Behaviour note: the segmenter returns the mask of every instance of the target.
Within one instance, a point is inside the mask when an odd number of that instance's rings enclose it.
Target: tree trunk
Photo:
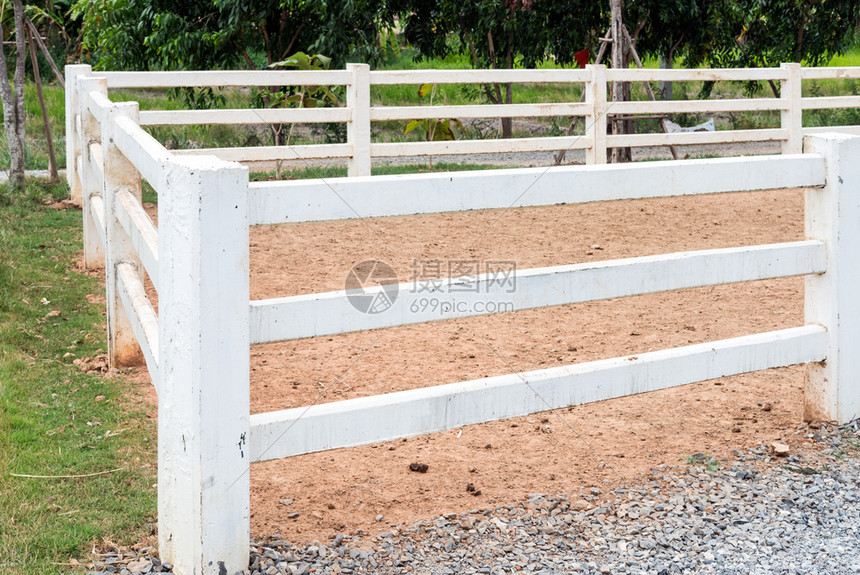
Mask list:
[[[512,138],[512,117],[506,117],[501,119],[502,133],[502,138]],[[513,89],[511,83],[507,83],[505,86],[505,104],[512,104],[512,93]]]
[[[622,0],[610,0],[610,5],[612,17],[612,68],[617,70],[624,69],[629,61],[626,55],[622,16],[623,10]],[[630,100],[628,82],[612,82],[612,102]],[[611,161],[616,162],[630,161],[630,148],[612,148]],[[612,133],[617,134],[627,134],[627,123],[622,120],[613,120],[612,125]]]
[[[660,99],[665,101],[673,99],[673,85],[671,81],[660,81]],[[673,61],[672,56],[668,55],[660,56],[659,65],[661,69],[673,69]]]
[[[13,0],[14,18],[16,30],[16,65],[14,75],[14,89],[10,84],[5,57],[5,50],[1,47],[5,32],[0,22],[0,99],[3,105],[4,127],[6,133],[10,159],[9,174],[10,185],[17,191],[23,190],[25,182],[25,120],[24,97],[24,75],[26,51],[26,34],[23,8],[21,0]]]

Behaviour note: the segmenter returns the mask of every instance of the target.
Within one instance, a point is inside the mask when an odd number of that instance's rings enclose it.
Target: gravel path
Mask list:
[[[573,505],[565,495],[532,494],[526,501],[497,508],[435,517],[376,536],[338,534],[331,542],[297,547],[284,540],[252,544],[250,573],[270,575],[363,573],[494,574],[525,572],[552,574],[561,573],[754,573],[860,573],[860,437],[856,425],[801,431],[818,446],[812,454],[775,457],[764,444],[746,453],[735,451],[736,461],[727,468],[705,454],[694,454],[686,465],[657,467],[642,484],[620,488],[606,494],[592,487],[584,508]],[[170,571],[153,557],[119,553],[104,557],[87,572],[128,574]]]

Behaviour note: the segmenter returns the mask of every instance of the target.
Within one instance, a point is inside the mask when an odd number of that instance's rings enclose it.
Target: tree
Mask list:
[[[394,0],[391,6],[403,15],[403,32],[407,40],[418,49],[423,58],[443,57],[451,53],[462,53],[468,56],[473,67],[499,69],[520,66],[531,68],[551,57],[561,65],[574,61],[574,54],[593,41],[604,13],[598,3],[562,2],[540,2],[529,0],[480,0],[465,2],[458,0],[441,0],[437,2],[428,2],[421,0]],[[493,104],[512,104],[513,86],[505,83],[503,95],[501,84],[483,85],[484,96]],[[511,118],[502,118],[502,137],[509,138],[512,134]]]
[[[393,23],[385,8],[385,0],[333,0],[326,2],[307,0],[186,0],[180,3],[168,0],[77,0],[72,15],[83,20],[82,44],[98,67],[105,69],[124,69],[147,70],[261,68],[283,60],[295,52],[322,53],[333,58],[333,66],[341,68],[349,58],[374,59],[379,52],[374,49],[377,30]]]
[[[24,10],[21,0],[12,0],[15,28],[15,46],[16,50],[14,78],[14,87],[10,85],[6,59],[5,49],[2,44],[5,39],[5,30],[0,19],[0,99],[3,105],[4,126],[6,135],[10,159],[9,177],[10,185],[16,190],[21,191],[25,184],[25,122],[24,91],[24,79],[26,51],[26,35],[24,19]]]
[[[860,14],[860,0],[827,1],[823,0],[754,0],[743,2],[728,0],[629,0],[626,4],[626,21],[635,24],[631,29],[639,53],[669,60],[682,59],[685,67],[696,67],[703,64],[715,67],[765,67],[778,66],[783,62],[802,62],[810,67],[825,64],[835,55],[843,52],[850,46]]]

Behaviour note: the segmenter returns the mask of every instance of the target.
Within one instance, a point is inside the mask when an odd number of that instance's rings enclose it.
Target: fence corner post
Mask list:
[[[248,568],[250,527],[250,455],[248,447],[250,428],[250,366],[248,169],[207,155],[166,160],[163,178],[156,187],[159,193],[158,216],[159,246],[170,246],[159,254],[160,293],[159,304],[158,493],[158,546],[162,559],[173,563],[176,574],[214,575],[238,573]]]
[[[780,97],[785,108],[781,110],[781,128],[786,129],[788,133],[787,140],[782,141],[782,154],[797,154],[802,153],[803,145],[802,104],[802,86],[801,63],[782,63],[781,67],[787,74],[787,79],[781,82]]]
[[[66,176],[70,191],[70,198],[76,205],[82,205],[82,191],[80,177],[77,168],[77,159],[81,152],[80,144],[82,139],[77,128],[81,110],[81,104],[76,80],[79,76],[90,75],[92,70],[90,65],[79,65],[65,65],[65,77],[66,81],[65,94],[65,127],[66,163]]]
[[[101,148],[104,170],[102,197],[104,204],[105,244],[105,276],[107,311],[108,353],[110,368],[143,364],[143,356],[119,293],[118,265],[122,263],[133,264],[142,281],[144,273],[142,263],[129,237],[118,221],[118,206],[121,192],[129,192],[139,201],[141,197],[141,186],[140,175],[135,167],[114,144],[114,135],[117,118],[128,118],[139,124],[139,108],[137,102],[116,103],[106,109],[101,131]]]
[[[589,65],[585,67],[591,71],[591,79],[585,84],[586,96],[585,100],[589,107],[589,114],[586,118],[586,137],[590,143],[590,147],[586,149],[586,164],[605,164],[607,160],[606,136],[607,124],[606,112],[607,108],[607,96],[606,69],[605,65]]]
[[[805,279],[805,322],[823,325],[828,331],[826,361],[807,365],[804,404],[804,419],[846,423],[860,416],[860,298],[856,297],[860,281],[860,193],[860,137],[832,133],[818,136],[807,136],[804,141],[805,152],[823,155],[826,162],[826,185],[822,188],[814,188],[806,190],[806,237],[825,242],[827,253],[827,270],[824,274],[808,275]]]
[[[93,158],[91,144],[101,142],[102,128],[88,107],[85,94],[94,91],[107,95],[107,84],[105,78],[95,77],[83,77],[72,75],[72,80],[67,83],[67,90],[71,89],[75,95],[78,112],[74,127],[75,139],[75,158],[71,160],[75,167],[74,181],[79,188],[83,217],[83,262],[85,268],[99,268],[106,264],[105,254],[106,250],[102,243],[102,233],[97,228],[98,223],[94,215],[90,199],[94,196],[102,196],[103,190],[95,176],[93,162],[103,161],[104,153],[101,158]],[[69,137],[67,133],[67,147],[69,144]],[[103,221],[101,225],[106,226],[107,222]],[[103,162],[100,170],[103,172]]]
[[[366,64],[347,64],[347,69],[351,74],[350,83],[347,87],[347,106],[351,112],[351,118],[347,125],[347,142],[352,146],[352,150],[348,166],[348,176],[371,176],[371,155],[370,151],[371,139],[370,104],[370,67]]]

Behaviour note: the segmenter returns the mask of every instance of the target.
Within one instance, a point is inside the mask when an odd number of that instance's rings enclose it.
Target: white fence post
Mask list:
[[[591,71],[591,79],[585,84],[586,96],[585,102],[590,106],[589,114],[586,118],[586,137],[592,145],[586,149],[586,164],[605,164],[607,160],[606,138],[607,122],[606,113],[607,103],[606,67],[602,65],[587,65],[587,69]]]
[[[77,159],[81,151],[80,147],[81,137],[77,130],[78,118],[81,112],[80,100],[76,81],[78,76],[91,75],[91,65],[66,65],[65,72],[66,87],[65,92],[65,114],[66,176],[70,189],[70,199],[78,205],[82,205],[82,193],[80,177],[77,170]]]
[[[371,176],[371,157],[370,153],[371,133],[370,110],[370,87],[369,64],[347,64],[347,70],[351,72],[351,80],[347,88],[347,106],[351,112],[351,119],[347,124],[347,141],[352,147],[352,153],[349,159],[348,170],[348,176]]]
[[[85,268],[97,268],[105,265],[105,252],[101,238],[105,231],[98,231],[98,226],[104,226],[105,222],[98,223],[93,215],[90,200],[93,195],[102,195],[102,190],[94,173],[93,163],[101,160],[92,156],[90,144],[101,141],[102,135],[101,127],[86,105],[85,98],[81,95],[94,91],[107,95],[107,84],[105,78],[83,77],[79,74],[67,82],[67,98],[69,89],[75,94],[76,101],[74,105],[79,112],[79,124],[75,126],[73,134],[80,132],[75,139],[74,154],[69,161],[75,166],[75,181],[79,187],[83,216],[83,260]],[[67,133],[67,148],[69,140]]]
[[[820,189],[813,188],[806,191],[806,234],[808,238],[824,241],[827,247],[828,261],[826,274],[805,276],[805,322],[821,324],[828,329],[828,350],[826,362],[808,364],[804,414],[806,420],[849,422],[860,415],[860,298],[857,291],[860,284],[860,177],[860,137],[837,134],[820,135],[805,138],[805,152],[824,155],[827,165],[826,186]]]
[[[129,118],[137,123],[139,119],[139,110],[137,102],[116,103],[106,110],[104,121],[101,127],[101,137],[104,172],[102,196],[104,202],[105,234],[105,274],[107,309],[108,352],[111,368],[139,364],[144,360],[118,291],[117,266],[121,263],[132,263],[136,268],[139,275],[143,279],[143,266],[130,239],[117,220],[118,193],[124,189],[140,200],[141,196],[140,176],[136,168],[120,151],[113,142],[116,119],[122,117]]]
[[[788,75],[787,79],[781,82],[780,97],[788,108],[781,111],[781,128],[788,130],[788,138],[782,144],[782,154],[797,154],[802,152],[803,144],[802,105],[802,87],[801,64],[797,63],[784,63],[780,65]]]
[[[161,557],[174,564],[176,574],[233,574],[248,567],[250,495],[248,435],[250,427],[250,375],[248,169],[210,156],[180,158],[166,162],[163,180],[158,185],[159,196],[158,211],[160,295],[159,304],[158,493],[158,532]]]

